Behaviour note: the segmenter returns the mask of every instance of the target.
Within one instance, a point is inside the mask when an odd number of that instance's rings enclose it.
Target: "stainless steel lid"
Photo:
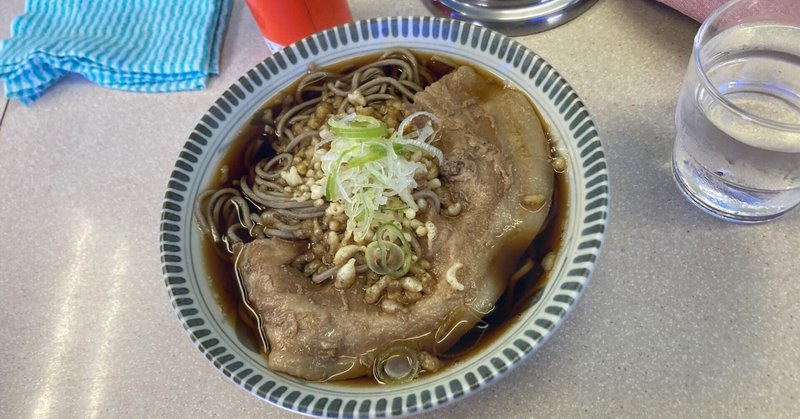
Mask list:
[[[443,16],[475,23],[512,36],[524,35],[546,30],[564,23],[576,17],[594,4],[598,0],[424,0],[429,9],[435,13]]]

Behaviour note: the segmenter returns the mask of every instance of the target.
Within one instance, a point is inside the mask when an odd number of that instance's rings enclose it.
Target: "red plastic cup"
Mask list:
[[[272,52],[276,52],[286,46],[316,32],[341,24],[352,21],[352,17],[347,0],[245,0],[260,30]]]

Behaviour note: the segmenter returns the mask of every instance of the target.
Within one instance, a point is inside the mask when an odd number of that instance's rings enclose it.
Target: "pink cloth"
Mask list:
[[[710,15],[711,12],[722,4],[728,0],[657,0],[700,22]]]
[[[757,16],[762,19],[792,22],[794,25],[800,17],[800,1],[796,0],[757,0],[744,8],[740,8],[736,14],[729,14],[728,18],[736,20],[743,16]],[[658,1],[675,9],[699,22],[703,22],[714,10],[729,0],[658,0]]]

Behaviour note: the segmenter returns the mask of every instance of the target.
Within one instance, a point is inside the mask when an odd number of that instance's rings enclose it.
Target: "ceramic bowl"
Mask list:
[[[336,417],[392,416],[424,411],[460,400],[494,381],[535,352],[552,335],[577,302],[595,266],[606,227],[609,196],[607,169],[603,148],[589,113],[571,86],[550,64],[522,44],[491,30],[459,21],[426,17],[400,17],[361,21],[320,32],[288,47],[249,70],[214,103],[191,132],[171,174],[163,206],[161,229],[161,260],[169,299],[183,327],[202,354],[237,386],[274,405],[303,414]],[[236,331],[215,298],[202,257],[201,234],[192,215],[195,196],[210,182],[222,156],[243,126],[259,107],[304,74],[309,63],[324,66],[394,47],[405,47],[416,51],[447,55],[495,74],[531,97],[549,128],[555,145],[568,160],[568,211],[561,250],[539,301],[522,313],[518,321],[464,362],[402,386],[351,386],[334,383],[312,383],[268,370],[264,356]]]

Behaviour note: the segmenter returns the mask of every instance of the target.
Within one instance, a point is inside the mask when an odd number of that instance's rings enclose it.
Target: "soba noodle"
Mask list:
[[[325,177],[318,163],[311,164],[313,153],[330,146],[330,138],[323,139],[329,118],[352,114],[374,116],[388,127],[390,133],[395,132],[403,118],[402,107],[434,79],[410,51],[398,47],[387,51],[375,61],[343,72],[320,71],[313,68],[299,80],[295,90],[281,99],[280,103],[264,113],[263,120],[266,124],[262,136],[245,147],[243,154],[247,173],[223,189],[205,191],[198,196],[195,214],[200,227],[220,248],[232,256],[236,244],[262,238],[277,238],[294,241],[311,240],[311,251],[296,259],[295,266],[316,283],[335,277],[343,262],[334,263],[332,259],[342,247],[374,238],[374,226],[359,240],[354,240],[345,229],[348,219],[342,213],[341,205],[334,205],[320,196],[320,180]],[[415,261],[424,259],[417,233],[424,232],[422,223],[402,217],[409,214],[409,206],[395,196],[386,206],[389,212],[395,211],[402,223],[400,233]],[[418,189],[413,192],[412,202],[419,202],[421,211],[431,203],[438,211],[444,206],[453,204],[442,190]],[[432,156],[417,152],[412,159],[423,164],[428,174],[433,173],[433,177],[422,179],[423,183],[436,177],[438,166]],[[356,259],[355,272],[359,275],[370,274],[365,253],[363,249],[350,256]]]

